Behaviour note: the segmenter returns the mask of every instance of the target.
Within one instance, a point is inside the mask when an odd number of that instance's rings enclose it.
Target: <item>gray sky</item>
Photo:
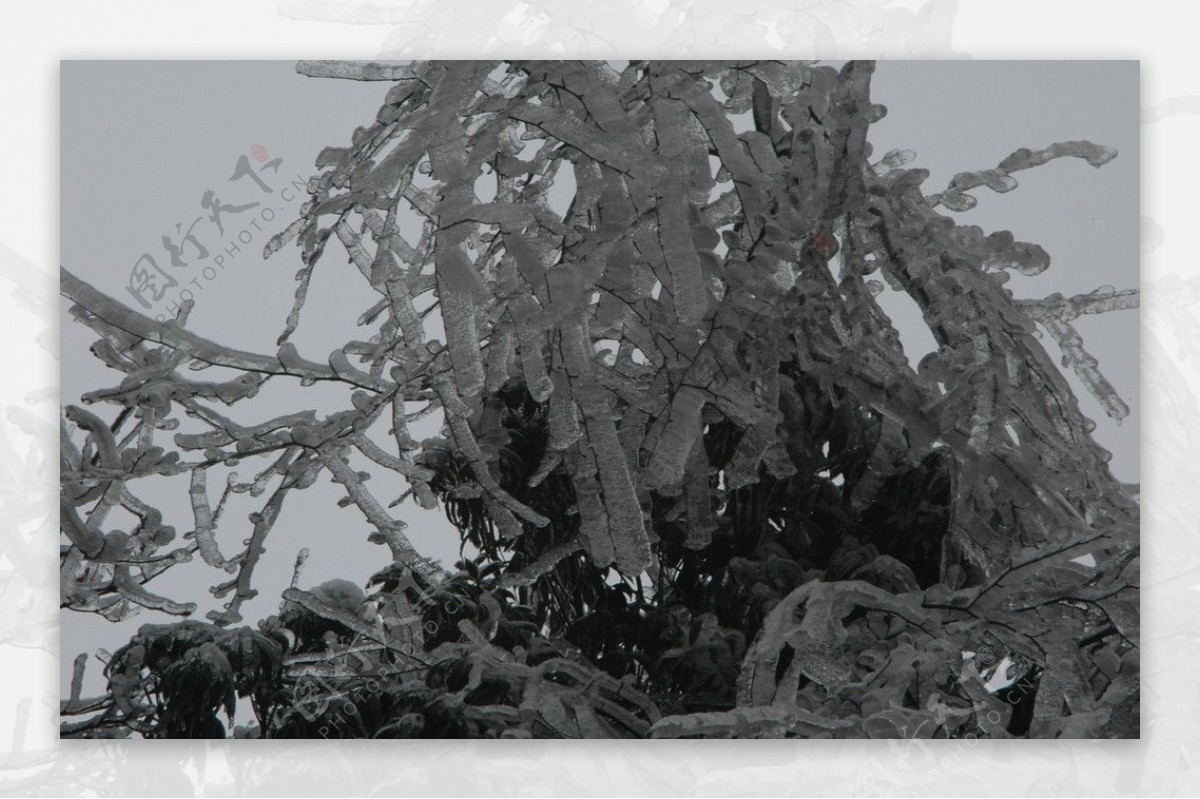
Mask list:
[[[389,84],[310,79],[295,74],[293,62],[106,62],[63,62],[61,77],[61,263],[96,287],[132,305],[126,287],[130,269],[145,252],[181,283],[163,301],[187,286],[197,301],[188,328],[225,344],[254,351],[273,352],[289,308],[300,257],[291,245],[266,262],[259,255],[268,237],[296,217],[304,196],[290,185],[311,175],[314,155],[325,146],[345,146],[355,125],[371,123]],[[1086,138],[1119,148],[1119,157],[1098,171],[1072,158],[1017,174],[1021,187],[1005,196],[976,189],[979,205],[959,219],[1041,244],[1054,258],[1050,270],[1032,279],[1015,275],[1010,285],[1018,297],[1080,293],[1108,283],[1122,289],[1138,286],[1138,68],[1136,62],[935,62],[879,62],[872,95],[890,111],[870,134],[878,157],[891,148],[916,150],[916,164],[931,171],[925,192],[939,191],[956,172],[992,167],[1019,146],[1040,147],[1064,139]],[[255,576],[260,596],[242,607],[249,621],[275,611],[300,547],[313,550],[301,582],[307,586],[337,576],[360,582],[390,559],[386,549],[366,542],[368,527],[355,508],[338,509],[341,489],[324,482],[289,497]],[[1097,403],[1077,389],[1084,412],[1097,421],[1096,438],[1114,453],[1113,470],[1121,479],[1138,480],[1138,316],[1134,312],[1078,320],[1085,342],[1133,412],[1120,427],[1105,418]],[[295,343],[305,356],[321,361],[333,347],[359,334],[354,318],[376,298],[361,280],[349,279],[338,253],[330,252],[317,268]],[[118,382],[86,349],[95,337],[69,319],[63,302],[61,397],[75,403],[82,392]],[[166,620],[146,612],[117,629],[97,617],[64,612],[62,622],[63,686],[76,652],[114,645],[142,623]],[[401,510],[416,548],[449,564],[458,557],[457,534],[441,514],[406,503]],[[184,478],[134,486],[145,499],[157,502],[180,533],[193,526]],[[344,391],[273,383],[263,393],[277,399],[280,410],[345,407]],[[198,561],[172,569],[171,596],[201,602],[201,611],[221,605],[204,590],[220,576]],[[914,362],[934,345],[914,306],[890,297],[888,307]],[[250,530],[245,515],[261,505],[244,496],[229,504],[220,533],[223,552],[234,553]],[[161,241],[165,235],[178,242],[196,219],[192,233],[210,252],[206,261],[185,245],[180,256],[189,265],[175,270]],[[201,204],[210,189],[224,206],[258,205],[222,214],[222,235]],[[265,194],[249,176],[229,181],[240,156],[273,191]],[[265,148],[267,161],[282,158],[276,173],[253,156],[255,144]],[[221,256],[223,265],[207,279],[201,269]],[[397,496],[387,491],[379,477],[371,485],[383,499]],[[99,688],[99,672],[92,664],[88,688]],[[208,486],[215,502],[220,483],[213,478]],[[435,435],[436,420],[416,432]]]

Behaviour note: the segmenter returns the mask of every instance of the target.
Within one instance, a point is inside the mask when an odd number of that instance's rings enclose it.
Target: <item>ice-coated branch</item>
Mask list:
[[[1020,148],[1001,161],[995,169],[958,173],[952,178],[946,190],[926,198],[932,208],[941,205],[952,211],[964,211],[974,207],[978,200],[965,192],[984,186],[998,193],[1006,193],[1016,188],[1018,183],[1011,173],[1036,167],[1058,158],[1071,157],[1083,159],[1090,165],[1097,168],[1117,157],[1117,149],[1084,140],[1056,142],[1039,150]]]
[[[310,380],[343,380],[332,368],[298,358],[291,359],[285,364],[282,358],[258,355],[222,346],[174,325],[155,321],[116,302],[74,275],[64,267],[61,271],[62,294],[99,319],[122,331],[180,352],[193,359],[213,365],[229,367],[243,372],[292,376]],[[360,387],[382,392],[390,389],[390,383],[380,380],[366,380]]]

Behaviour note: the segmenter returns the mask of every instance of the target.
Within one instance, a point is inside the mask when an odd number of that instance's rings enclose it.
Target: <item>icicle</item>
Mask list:
[[[599,485],[603,492],[604,525],[612,542],[612,560],[623,573],[638,574],[650,563],[650,547],[642,512],[634,488],[631,474],[618,438],[607,395],[594,376],[589,356],[590,342],[582,324],[577,322],[562,329],[560,349],[570,382],[570,386],[583,418],[584,435],[590,451],[588,457],[594,459]],[[591,490],[591,483],[586,481],[584,488]],[[585,503],[580,499],[581,513]],[[597,559],[598,564],[610,562]],[[608,554],[606,545],[601,551]]]
[[[499,391],[509,379],[508,367],[514,351],[515,339],[515,332],[510,324],[497,323],[492,329],[489,339],[485,387],[488,392],[495,393]]]
[[[438,277],[439,297],[450,357],[455,373],[456,392],[463,398],[472,398],[482,390],[485,380],[475,316],[475,304],[464,282],[468,279],[461,275],[473,269],[465,254],[456,248],[439,256]]]
[[[701,276],[701,267],[688,216],[688,206],[686,190],[681,178],[677,177],[665,182],[656,207],[659,222],[658,237],[664,257],[671,275],[671,290],[680,324],[690,327],[699,324],[707,314],[711,297]]]
[[[231,565],[220,552],[216,540],[213,514],[207,497],[206,486],[207,468],[192,469],[190,488],[189,492],[195,519],[195,530],[190,534],[195,540],[203,559],[208,565],[218,568],[226,569]]]
[[[551,379],[554,389],[549,398],[548,425],[549,435],[547,449],[553,452],[562,452],[574,444],[582,434],[578,421],[575,400],[571,397],[569,381],[565,372],[561,367],[553,372]]]
[[[654,442],[648,465],[642,470],[642,482],[648,488],[667,488],[678,486],[683,479],[685,468],[691,449],[697,445],[700,436],[702,411],[707,399],[707,393],[690,385],[684,385],[676,391],[664,416],[664,425],[661,433]]]
[[[691,549],[701,549],[711,543],[713,534],[718,528],[717,519],[713,509],[713,492],[709,472],[709,461],[702,441],[698,441],[691,449],[686,466],[684,488],[687,518],[687,537],[684,545]]]
[[[545,358],[546,344],[544,335],[541,330],[530,323],[538,308],[537,300],[528,296],[513,298],[509,305],[509,311],[516,325],[518,346],[525,386],[535,401],[542,402],[551,396],[553,385],[547,372]]]

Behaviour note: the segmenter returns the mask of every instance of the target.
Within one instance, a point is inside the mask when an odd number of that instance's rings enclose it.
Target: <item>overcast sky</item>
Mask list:
[[[352,128],[372,122],[389,84],[311,79],[295,74],[293,62],[63,62],[61,77],[61,264],[112,296],[139,308],[126,288],[130,270],[146,254],[181,283],[166,299],[187,285],[197,300],[188,328],[227,345],[271,353],[289,310],[299,258],[293,246],[264,262],[259,255],[268,237],[297,216],[304,194],[290,186],[312,174],[315,154],[326,145],[347,145]],[[870,134],[878,157],[892,147],[917,151],[916,164],[931,171],[927,194],[942,189],[955,172],[992,167],[1019,146],[1041,147],[1060,140],[1085,138],[1119,148],[1118,158],[1098,171],[1073,158],[1017,174],[1021,187],[1004,196],[977,189],[978,206],[959,219],[1045,246],[1053,260],[1050,270],[1032,279],[1015,274],[1010,285],[1019,298],[1085,292],[1107,283],[1123,289],[1138,286],[1138,67],[1136,62],[932,62],[879,62],[872,95],[890,111]],[[289,496],[255,577],[260,596],[242,607],[250,622],[275,611],[300,547],[313,550],[301,582],[307,586],[338,576],[361,582],[390,559],[386,549],[366,542],[368,527],[355,508],[338,509],[341,489],[324,482]],[[1121,480],[1139,480],[1138,314],[1126,312],[1080,319],[1076,327],[1133,413],[1118,427],[1074,381],[1084,412],[1097,421],[1096,437],[1114,453],[1112,469]],[[315,361],[360,332],[354,320],[376,297],[331,254],[315,271],[308,308],[293,342]],[[87,350],[95,336],[69,319],[63,302],[61,397],[75,403],[82,392],[118,382]],[[63,686],[75,653],[113,646],[143,623],[166,620],[146,612],[117,629],[97,617],[64,612],[62,622]],[[408,502],[400,508],[417,549],[450,565],[458,556],[457,535],[439,511],[425,512]],[[135,486],[182,532],[192,528],[185,478]],[[201,602],[201,611],[220,606],[204,589],[220,576],[198,561],[172,569],[171,596]],[[914,306],[893,295],[887,305],[914,362],[934,346]],[[318,406],[345,407],[334,389],[295,390],[278,382],[264,392],[289,410]],[[237,551],[250,529],[245,519],[259,504],[241,496],[226,512],[220,539],[226,554]],[[163,236],[180,245],[189,229],[210,255],[202,261],[194,245],[184,244],[178,255],[188,266],[172,269]],[[222,206],[222,233],[209,216],[213,204]],[[89,688],[99,688],[98,669],[90,669]],[[166,313],[165,306],[154,303],[149,313]]]

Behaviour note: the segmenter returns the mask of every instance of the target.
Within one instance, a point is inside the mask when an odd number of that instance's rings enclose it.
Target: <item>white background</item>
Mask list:
[[[1200,704],[1200,562],[1196,524],[1200,474],[1200,428],[1195,211],[1200,74],[1193,61],[1196,26],[1182,3],[986,2],[725,2],[622,0],[554,4],[503,0],[176,2],[42,2],[8,7],[0,48],[4,190],[0,195],[0,333],[3,337],[0,433],[0,793],[83,795],[352,795],[356,794],[519,795],[642,794],[659,795],[868,794],[873,795],[1192,794],[1200,790],[1200,724],[1192,710]],[[1135,742],[631,742],[215,743],[57,742],[56,424],[58,59],[66,58],[474,58],[521,55],[595,58],[761,56],[769,52],[783,58],[1135,58],[1143,61],[1143,428],[1143,740]]]

